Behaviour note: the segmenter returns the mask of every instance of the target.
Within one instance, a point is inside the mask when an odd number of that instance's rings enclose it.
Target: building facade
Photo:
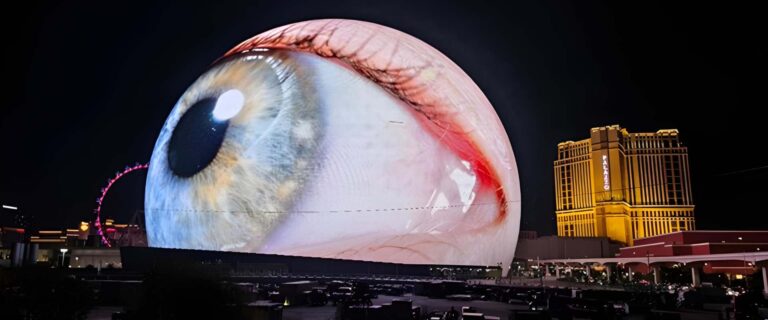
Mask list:
[[[677,129],[660,130],[654,133],[631,133],[617,125],[592,128],[590,138],[578,141],[566,141],[558,144],[557,159],[554,164],[556,211],[558,235],[565,237],[606,237],[624,244],[632,245],[635,239],[675,232],[695,229],[694,210],[691,188],[687,148],[682,144]]]
[[[586,258],[606,258],[615,257],[619,250],[620,246],[614,242],[605,237],[570,237],[545,236],[529,239],[520,239],[515,252],[515,260],[520,261],[542,259],[540,260],[553,259]]]
[[[715,230],[696,231],[684,231],[640,239],[631,246],[620,248],[617,258],[660,257],[701,256],[727,254],[731,253],[742,254],[759,252],[768,248],[768,231]],[[698,265],[704,273],[725,273],[731,275],[746,275],[755,273],[759,270],[757,260],[749,261],[745,256],[745,260],[706,261],[705,257]],[[640,273],[645,268],[639,266]]]

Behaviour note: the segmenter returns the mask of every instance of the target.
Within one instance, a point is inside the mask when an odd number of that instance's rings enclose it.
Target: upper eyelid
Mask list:
[[[493,131],[505,132],[500,122],[489,122],[482,119],[493,119],[497,117],[490,103],[477,85],[454,63],[447,57],[427,44],[413,37],[393,29],[370,23],[354,20],[324,19],[295,23],[269,30],[244,41],[227,52],[221,59],[237,54],[265,48],[294,50],[313,53],[325,57],[332,57],[343,61],[359,73],[368,78],[411,106],[442,130],[463,133],[479,130],[478,136],[492,136]],[[511,150],[502,156],[503,159],[512,159]],[[477,123],[484,123],[484,127],[478,128]],[[444,132],[438,132],[436,136],[442,136]],[[472,112],[462,112],[469,108]]]
[[[443,54],[420,40],[396,30],[371,23],[351,20],[325,19],[294,23],[264,32],[241,43],[226,53],[223,58],[261,48],[294,50],[312,53],[322,56],[339,59],[361,74],[413,107],[414,111],[424,115],[423,125],[437,137],[461,152],[467,159],[480,159],[479,171],[497,182],[503,207],[509,202],[520,202],[520,194],[516,163],[511,148],[488,140],[494,137],[506,137],[506,133],[492,106],[480,89],[464,71]],[[489,163],[499,164],[492,167]]]
[[[418,77],[422,71],[433,71],[432,78],[437,78],[436,72],[441,72],[442,66],[414,50],[405,53],[399,43],[405,39],[396,39],[401,35],[395,30],[368,23],[357,21],[329,19],[310,21],[288,25],[265,32],[245,41],[226,53],[224,57],[260,48],[287,49],[314,53],[320,56],[342,60],[359,73],[368,78],[429,117],[435,117],[435,110],[430,110],[436,103],[426,96],[420,94],[428,90],[432,83]],[[397,56],[407,56],[411,58],[406,61],[398,61]],[[352,34],[344,34],[352,29],[356,32]],[[412,37],[410,42],[421,42]],[[427,44],[418,43],[425,47],[431,49]],[[377,42],[383,46],[371,46]],[[384,51],[383,57],[376,55]]]

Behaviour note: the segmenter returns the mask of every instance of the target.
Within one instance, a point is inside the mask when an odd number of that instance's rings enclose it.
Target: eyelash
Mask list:
[[[293,30],[289,27],[283,30],[276,36],[259,38],[236,47],[225,54],[224,58],[233,55],[271,47],[278,47],[282,49],[305,51],[327,58],[334,58],[344,61],[357,72],[380,86],[412,107],[440,127],[447,130],[438,120],[439,114],[433,104],[420,101],[410,98],[417,93],[429,89],[429,83],[422,83],[408,88],[407,83],[413,81],[420,72],[426,70],[438,70],[435,78],[439,77],[441,67],[431,64],[417,67],[405,68],[389,68],[389,64],[384,68],[371,67],[367,62],[368,58],[357,58],[357,52],[364,47],[365,42],[361,47],[349,54],[340,53],[347,48],[331,49],[328,44],[333,35],[334,29],[327,31],[333,21],[329,21],[314,34],[287,41],[286,33]],[[318,36],[326,32],[331,32],[324,42],[318,44],[314,43]]]

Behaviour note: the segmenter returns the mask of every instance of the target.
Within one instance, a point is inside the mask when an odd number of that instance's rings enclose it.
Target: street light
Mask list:
[[[15,210],[13,211],[18,210],[18,207],[14,206],[8,205],[3,204],[2,207],[4,209],[13,210]]]
[[[650,272],[650,253],[648,252],[646,252],[647,262],[647,266]]]
[[[540,286],[542,287],[544,286],[544,282],[542,270],[539,256],[537,256],[537,270],[540,281]]]
[[[650,264],[650,252],[646,251],[647,263],[647,267],[648,275],[652,275],[653,277],[653,283],[656,284],[656,281],[655,270],[652,270]]]
[[[68,249],[66,248],[61,248],[60,251],[62,254],[62,262],[61,264],[63,268],[64,266],[65,256],[68,251]]]

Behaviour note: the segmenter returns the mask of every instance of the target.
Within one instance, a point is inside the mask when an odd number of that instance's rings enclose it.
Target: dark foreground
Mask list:
[[[163,268],[140,274],[129,274],[120,270],[103,271],[98,275],[92,272],[44,268],[0,269],[0,318],[5,319],[295,319],[368,319],[439,320],[462,319],[766,319],[766,299],[748,291],[735,298],[716,288],[696,288],[683,291],[668,285],[655,287],[651,286],[629,287],[619,291],[612,290],[500,285],[471,285],[464,282],[433,278],[352,276],[336,275],[332,277],[287,275],[254,277],[221,275],[204,268]]]

